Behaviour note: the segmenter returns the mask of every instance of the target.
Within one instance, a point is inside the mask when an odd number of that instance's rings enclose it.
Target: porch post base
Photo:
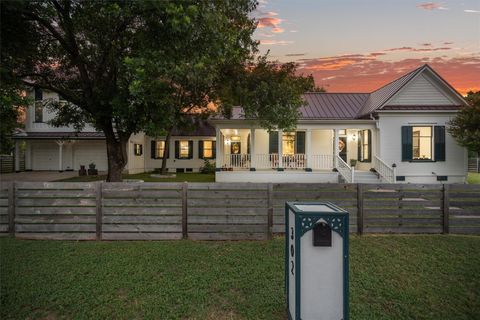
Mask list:
[[[215,168],[216,173],[217,172],[221,172],[223,170],[220,168]]]
[[[249,171],[256,171],[256,168],[250,168]]]
[[[284,168],[277,168],[277,171],[284,171]]]
[[[308,172],[312,172],[312,168],[305,168],[305,171]]]
[[[57,171],[60,173],[61,173],[64,171],[62,170]]]

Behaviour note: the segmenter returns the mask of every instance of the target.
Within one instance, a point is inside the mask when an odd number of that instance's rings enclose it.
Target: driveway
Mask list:
[[[0,182],[18,181],[41,182],[45,182],[52,181],[69,178],[73,177],[78,175],[78,172],[74,171],[66,171],[62,172],[54,171],[29,171],[31,172],[8,173],[0,174]]]

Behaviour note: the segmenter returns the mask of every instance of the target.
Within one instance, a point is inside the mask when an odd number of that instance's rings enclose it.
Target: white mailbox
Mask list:
[[[294,320],[333,320],[348,319],[349,312],[348,305],[348,237],[349,233],[348,218],[348,212],[328,202],[287,202],[285,206],[285,235],[286,239],[285,256],[285,273],[287,304],[289,319]]]

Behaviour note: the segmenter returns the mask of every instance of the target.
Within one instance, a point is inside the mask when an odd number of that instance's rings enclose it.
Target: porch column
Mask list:
[[[311,137],[312,131],[311,129],[307,129],[306,132],[305,151],[306,158],[305,169],[307,171],[312,171],[312,164],[311,145]]]
[[[255,144],[255,129],[253,128],[251,129],[250,130],[250,171],[254,171],[256,170]]]
[[[337,159],[338,154],[339,156],[339,129],[334,129],[334,161],[333,161],[335,169],[338,166]]]
[[[19,140],[15,140],[15,155],[14,160],[15,160],[14,164],[14,168],[15,172],[20,172],[20,142]]]
[[[279,171],[283,171],[283,130],[279,129],[278,130],[278,165],[277,170]]]
[[[221,132],[219,128],[217,126],[216,131],[216,170],[219,171],[220,171],[223,164],[223,160],[222,162],[224,156],[222,151],[223,149],[223,145],[222,147],[223,142],[221,138]]]
[[[57,141],[56,142],[59,147],[59,154],[58,158],[59,172],[63,172],[63,149],[64,141],[59,141],[61,140]]]

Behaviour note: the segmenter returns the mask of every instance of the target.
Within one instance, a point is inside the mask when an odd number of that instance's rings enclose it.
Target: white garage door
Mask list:
[[[82,142],[74,145],[74,170],[80,169],[80,165],[84,165],[87,170],[90,163],[95,163],[97,169],[101,171],[106,171],[108,167],[107,161],[107,157],[106,146],[105,142]]]
[[[53,143],[48,143],[32,144],[32,170],[59,170],[59,152],[57,144]]]

